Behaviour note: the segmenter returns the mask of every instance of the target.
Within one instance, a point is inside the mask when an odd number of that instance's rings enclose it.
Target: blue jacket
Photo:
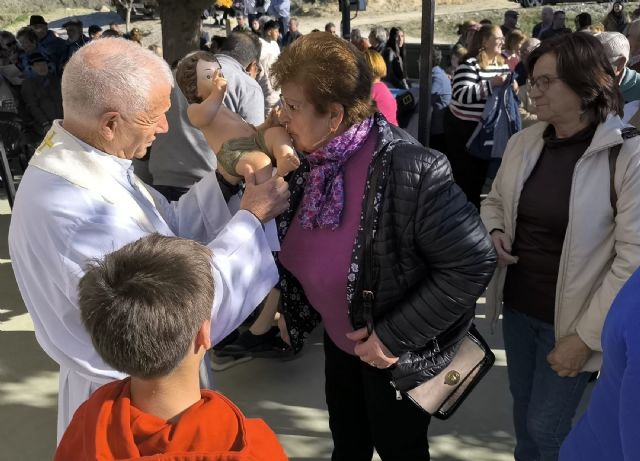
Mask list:
[[[588,409],[565,440],[560,453],[560,461],[635,461],[639,459],[640,448],[638,415],[640,411],[640,334],[640,270],[636,270],[617,295],[607,316],[602,333],[603,365],[599,379],[594,389]]]
[[[68,45],[66,41],[61,38],[56,36],[50,29],[47,34],[39,43],[43,47],[46,49],[49,56],[59,72],[62,68],[62,66],[66,61],[68,49]]]
[[[28,55],[27,53],[23,51],[18,56],[19,62],[18,66],[23,73],[26,78],[35,78],[36,76],[31,64],[29,64]],[[44,56],[47,59],[48,63],[49,70],[51,74],[60,74],[57,64],[49,54],[49,52],[39,43],[36,48],[32,53],[38,52]]]
[[[74,42],[67,42],[67,55],[65,59],[64,64],[71,58],[73,54],[77,51],[83,46],[91,41],[87,36],[83,34],[79,39]]]
[[[501,159],[505,150],[508,141],[511,136],[522,129],[519,111],[519,101],[512,87],[513,74],[509,74],[509,76],[503,85],[495,90],[487,100],[483,113],[482,118],[467,144],[470,154],[478,158],[487,160],[496,159]]]
[[[276,18],[288,18],[290,14],[290,0],[272,0],[269,6],[267,13],[268,14]]]
[[[448,108],[452,95],[452,91],[451,80],[442,68],[438,66],[434,66],[432,70],[431,100],[431,104],[433,111],[431,121],[431,135],[435,135],[444,133],[444,111]]]

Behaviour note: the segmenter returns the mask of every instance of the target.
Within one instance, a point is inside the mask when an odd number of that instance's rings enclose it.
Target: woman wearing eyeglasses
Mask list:
[[[275,85],[281,89],[283,104],[281,119],[299,152],[305,152],[301,165],[288,179],[291,194],[289,210],[280,218],[279,229],[282,244],[279,259],[281,270],[281,331],[295,352],[299,352],[308,333],[323,319],[325,331],[325,391],[334,446],[332,461],[370,461],[375,447],[382,460],[429,460],[427,433],[430,417],[393,389],[390,368],[404,352],[432,353],[436,363],[449,363],[455,346],[470,326],[476,300],[492,275],[496,261],[493,246],[474,209],[454,183],[445,156],[420,145],[376,112],[371,101],[372,72],[363,54],[348,42],[324,32],[306,34],[285,49],[271,69]],[[426,366],[416,359],[414,375],[425,378]]]
[[[499,259],[499,267],[487,292],[487,303],[496,322],[502,305],[504,337],[516,435],[515,458],[520,461],[557,460],[560,446],[571,427],[571,422],[590,376],[602,364],[601,330],[612,300],[625,281],[640,264],[640,137],[623,136],[621,132],[625,126],[620,118],[623,104],[615,76],[599,41],[589,34],[577,33],[549,39],[533,51],[527,60],[531,97],[537,109],[538,123],[513,136],[509,142],[491,191],[481,208],[482,220],[491,234]]]
[[[496,25],[484,25],[473,36],[469,52],[455,71],[452,82],[452,97],[449,110],[444,113],[445,121],[444,126],[447,154],[455,180],[471,202],[479,208],[480,197],[489,167],[489,160],[472,157],[469,153],[466,145],[479,123],[488,98],[496,89],[504,84],[510,71],[509,67],[502,55],[504,40],[501,28]],[[517,84],[514,82],[514,90],[517,91]]]

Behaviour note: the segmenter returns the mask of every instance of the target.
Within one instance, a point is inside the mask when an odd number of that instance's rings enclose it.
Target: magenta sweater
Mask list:
[[[355,343],[345,337],[346,333],[353,331],[347,312],[348,307],[346,297],[347,277],[360,218],[364,189],[368,168],[372,158],[377,138],[377,131],[375,125],[363,146],[344,165],[345,201],[340,224],[336,230],[320,229],[306,230],[302,228],[297,215],[292,222],[282,243],[279,259],[282,265],[298,279],[310,303],[321,316],[327,333],[334,343],[344,351],[354,356]]]
[[[373,84],[371,97],[376,103],[379,112],[383,114],[388,121],[393,125],[398,126],[397,117],[397,102],[387,86],[382,82],[377,82]]]

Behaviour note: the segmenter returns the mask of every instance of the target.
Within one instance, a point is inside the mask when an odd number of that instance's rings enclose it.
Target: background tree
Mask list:
[[[164,59],[171,64],[176,60],[181,58],[189,52],[199,49],[202,21],[201,16],[204,10],[212,4],[212,0],[157,0],[159,8],[159,12],[161,20],[162,40]]]
[[[124,10],[125,14],[125,29],[126,33],[129,33],[131,20],[131,13],[133,8],[134,0],[116,0],[116,8],[119,14],[122,18],[121,10]]]

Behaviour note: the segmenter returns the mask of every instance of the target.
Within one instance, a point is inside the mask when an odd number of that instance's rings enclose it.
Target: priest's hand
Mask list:
[[[281,176],[275,176],[260,184],[256,184],[255,172],[249,171],[245,178],[246,187],[240,203],[240,208],[249,211],[259,220],[264,223],[276,217],[288,209],[288,201],[290,194],[288,185]]]
[[[354,349],[355,354],[363,361],[371,366],[382,369],[387,368],[397,362],[399,358],[394,356],[381,341],[375,332],[368,336],[367,328],[362,328],[346,334],[347,338],[357,342]]]
[[[593,352],[582,340],[576,333],[559,339],[554,348],[547,356],[547,360],[553,370],[561,377],[576,377],[582,369]]]

